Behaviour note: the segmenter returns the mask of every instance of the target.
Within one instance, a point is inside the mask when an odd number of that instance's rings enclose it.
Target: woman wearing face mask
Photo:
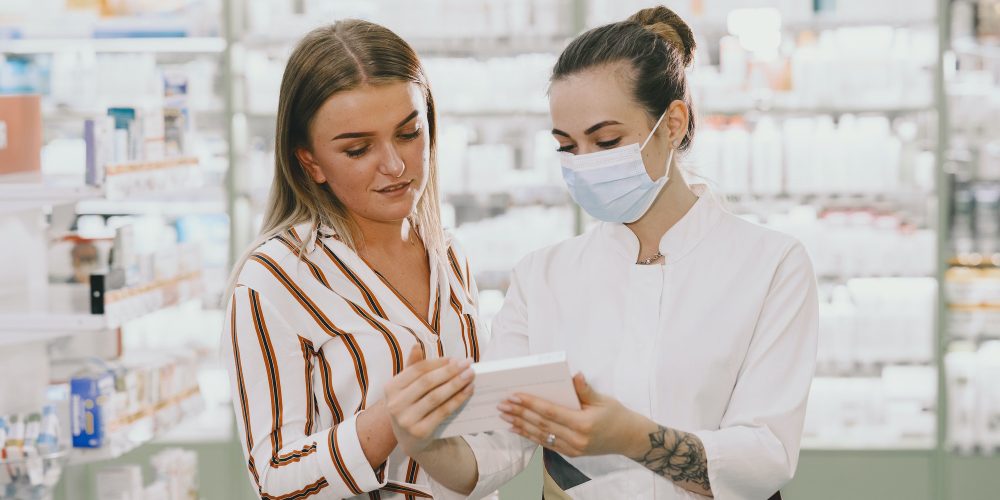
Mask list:
[[[792,238],[755,225],[726,212],[704,186],[688,186],[676,160],[690,146],[695,130],[685,71],[692,60],[695,42],[689,27],[667,7],[640,10],[628,20],[596,28],[576,38],[561,55],[553,71],[550,98],[554,137],[559,140],[564,177],[575,200],[600,223],[583,235],[529,255],[515,268],[506,301],[494,323],[486,357],[492,359],[566,350],[570,365],[581,372],[573,379],[583,409],[572,410],[521,394],[498,407],[514,431],[432,441],[404,421],[393,421],[401,444],[431,475],[437,495],[480,496],[510,479],[526,465],[536,445],[544,446],[545,498],[556,498],[767,499],[789,481],[796,468],[807,395],[814,370],[818,308],[814,274],[804,248]]]
[[[475,313],[476,289],[466,261],[441,229],[435,163],[436,125],[434,103],[423,69],[412,48],[391,31],[370,22],[347,20],[309,32],[291,54],[281,84],[276,132],[276,169],[261,236],[236,267],[221,350],[230,372],[234,404],[249,477],[261,498],[427,498],[429,489],[418,465],[396,446],[382,389],[393,378],[418,378],[426,385],[412,384],[418,395],[449,393],[431,408],[414,407],[409,414],[419,421],[452,411],[471,394],[469,362],[447,359],[478,359],[480,326]]]

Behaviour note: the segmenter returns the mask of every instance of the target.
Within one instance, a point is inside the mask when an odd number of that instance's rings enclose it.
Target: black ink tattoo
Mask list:
[[[689,482],[699,486],[710,492],[711,488],[707,468],[707,459],[703,445],[694,435],[659,426],[657,430],[649,434],[650,444],[650,449],[640,461],[648,469],[675,482]]]

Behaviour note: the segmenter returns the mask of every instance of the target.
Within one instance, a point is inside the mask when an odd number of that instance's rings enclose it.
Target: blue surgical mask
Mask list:
[[[674,149],[670,151],[666,173],[658,180],[651,179],[645,168],[641,154],[665,116],[664,112],[642,145],[632,144],[605,151],[579,155],[563,152],[560,158],[563,176],[573,198],[586,212],[596,219],[608,222],[623,223],[635,222],[647,212],[667,181]]]

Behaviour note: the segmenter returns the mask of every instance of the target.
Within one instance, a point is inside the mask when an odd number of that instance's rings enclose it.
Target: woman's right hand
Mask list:
[[[416,346],[409,353],[405,369],[391,380],[385,387],[385,399],[396,439],[406,454],[412,457],[427,449],[433,440],[433,434],[440,424],[472,396],[474,374],[471,368],[471,359],[459,360],[444,358],[426,360],[420,347]]]

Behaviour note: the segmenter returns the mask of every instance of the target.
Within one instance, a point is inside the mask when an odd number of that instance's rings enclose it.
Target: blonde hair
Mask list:
[[[445,241],[440,219],[436,157],[436,116],[433,96],[424,70],[417,55],[410,45],[390,30],[377,24],[360,20],[343,20],[313,30],[300,41],[288,60],[281,83],[276,124],[275,173],[260,234],[235,264],[229,282],[227,295],[231,295],[244,264],[257,247],[291,226],[308,223],[314,232],[324,225],[334,230],[342,242],[356,252],[359,230],[343,204],[326,185],[314,182],[296,156],[296,148],[309,148],[309,129],[315,115],[324,102],[336,93],[363,87],[403,82],[414,83],[422,89],[426,102],[430,150],[427,184],[410,219],[419,231],[428,252],[444,257]],[[304,238],[299,253],[301,257],[309,238]]]

